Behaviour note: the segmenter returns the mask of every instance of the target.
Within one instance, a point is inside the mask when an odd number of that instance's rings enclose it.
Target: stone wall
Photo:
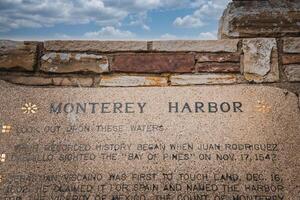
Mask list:
[[[266,32],[262,31],[256,31],[250,34],[243,34],[247,29],[227,29],[223,27],[234,27],[231,23],[235,24],[239,21],[234,17],[238,16],[240,20],[245,19],[246,12],[242,18],[234,13],[256,4],[245,1],[233,1],[225,11],[220,24],[220,35],[227,39],[204,41],[178,41],[51,41],[40,42],[28,41],[0,41],[0,79],[16,84],[35,86],[63,86],[86,87],[169,86],[196,85],[229,84],[266,84],[286,88],[296,93],[300,93],[300,36],[299,19],[295,17],[290,23],[296,23],[298,29],[291,25]],[[264,3],[259,3],[258,11],[263,10],[278,12],[281,6],[277,4],[273,8],[268,0]],[[300,16],[297,10],[299,3],[294,3],[293,12],[295,16]],[[251,21],[251,17],[258,20],[257,16],[250,12],[246,20]],[[288,12],[288,6],[282,6],[282,13]],[[267,17],[273,17],[272,12]],[[243,27],[248,25],[244,23]]]

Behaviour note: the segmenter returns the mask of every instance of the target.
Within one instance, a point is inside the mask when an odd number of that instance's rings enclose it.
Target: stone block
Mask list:
[[[224,63],[213,63],[209,62],[207,63],[197,63],[195,69],[196,72],[206,72],[223,73],[229,72],[232,73],[239,73],[240,71],[240,63],[228,63],[230,62]]]
[[[295,64],[300,63],[300,54],[284,54],[282,57],[282,61],[284,65],[289,64]]]
[[[90,72],[99,73],[108,72],[109,70],[109,62],[107,56],[83,53],[46,53],[46,54],[42,56],[42,60],[41,71],[55,73],[64,73],[85,72]]]
[[[151,76],[139,76],[119,75],[107,75],[109,76],[105,76],[101,77],[101,80],[99,86],[110,87],[125,87],[144,86],[167,86],[168,82],[168,81],[167,77]]]
[[[237,83],[238,81],[238,76],[234,74],[183,74],[181,75],[172,75],[170,78],[171,85],[201,85],[220,84],[230,84]]]
[[[28,71],[32,71],[34,70],[34,66],[36,63],[36,55],[37,45],[32,43],[33,44],[26,44],[23,42],[12,41],[4,40],[0,40],[0,69],[9,70]]]
[[[170,54],[152,53],[144,54],[123,54],[115,55],[112,63],[111,70],[113,72],[123,72],[146,73],[154,73],[175,72],[181,73],[184,72],[192,72],[194,68],[195,62],[195,58],[193,54]]]
[[[253,39],[244,39],[243,42],[243,47],[242,47],[244,55],[242,60],[243,72],[246,80],[253,81],[258,83],[265,82],[275,82],[279,80],[278,57],[277,44],[276,39],[272,38],[257,38]]]
[[[94,82],[93,79],[94,78],[88,77],[54,77],[56,78],[52,78],[52,82],[54,86],[65,86],[82,87],[92,87]]]
[[[283,49],[284,53],[300,53],[300,37],[291,37],[289,38],[284,38],[283,41]],[[299,28],[300,30],[300,25]]]
[[[238,50],[238,46],[239,40],[195,40],[197,41],[189,40],[177,40],[175,41],[154,41],[152,47],[154,51],[162,51],[179,52],[177,51],[186,52],[235,52]]]
[[[21,75],[5,75],[0,77],[1,80],[4,80],[11,83],[23,85],[36,86],[47,86],[52,85],[52,79],[48,77],[35,76]]]
[[[295,82],[300,81],[300,64],[296,64],[292,65],[288,65],[284,66],[285,70],[284,68],[285,75],[286,75],[288,80],[292,82]]]
[[[76,51],[85,52],[89,51],[96,52],[110,52],[131,51],[146,51],[147,49],[147,42],[145,41],[45,41],[44,43],[44,47],[46,51]]]
[[[36,76],[25,74],[17,74],[13,75],[10,75],[0,76],[0,80],[4,80],[11,83],[16,84],[32,86],[63,86],[82,87],[92,87],[94,83],[93,78],[89,77],[61,77],[41,76]]]
[[[197,62],[217,62],[221,63],[226,62],[240,62],[240,54],[238,53],[197,53],[195,56]]]

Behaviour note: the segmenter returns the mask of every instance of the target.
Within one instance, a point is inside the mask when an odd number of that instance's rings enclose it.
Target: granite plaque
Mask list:
[[[172,200],[299,200],[300,170],[300,115],[297,96],[285,90],[263,86],[218,86],[143,88],[47,88],[16,86],[1,82],[0,113],[0,199],[9,200]]]

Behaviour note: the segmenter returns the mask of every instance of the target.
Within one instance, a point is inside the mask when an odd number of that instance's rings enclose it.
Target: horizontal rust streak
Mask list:
[[[282,56],[282,61],[284,65],[289,64],[296,64],[300,63],[300,54],[286,54]]]

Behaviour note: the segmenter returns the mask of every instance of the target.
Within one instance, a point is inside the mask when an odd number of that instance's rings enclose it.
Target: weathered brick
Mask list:
[[[115,55],[112,63],[111,70],[113,72],[125,72],[148,73],[155,73],[172,72],[176,72],[180,73],[185,72],[192,72],[194,68],[195,62],[195,58],[193,54],[172,54],[150,53],[146,54],[142,53],[140,54],[123,54]]]
[[[42,65],[40,70],[42,71],[54,73],[59,73],[82,72],[92,72],[99,73],[108,72],[109,70],[109,62],[107,57],[105,56],[92,54],[80,53],[46,53],[42,58]]]
[[[295,64],[300,63],[300,54],[286,54],[282,56],[282,58],[283,64]]]
[[[300,37],[291,37],[289,38],[284,38],[283,41],[283,49],[284,53],[300,53]]]
[[[37,46],[34,44],[24,44],[24,42],[20,42],[4,40],[0,40],[0,69],[18,70],[23,71],[32,71],[34,70],[34,66],[36,62],[36,52]]]
[[[125,87],[144,86],[166,86],[168,81],[166,77],[152,76],[138,76],[118,75],[109,75],[107,76],[103,76],[101,79],[99,86],[110,87]]]
[[[230,84],[237,83],[238,79],[238,76],[235,74],[187,74],[183,75],[174,75],[170,77],[171,86],[172,85],[201,85],[220,84]]]
[[[88,51],[97,52],[112,52],[133,51],[146,51],[147,49],[147,42],[145,41],[46,41],[45,40],[44,45],[45,50],[50,51],[77,51],[84,52]]]
[[[275,82],[279,80],[278,58],[277,43],[274,38],[255,38],[253,39],[244,39],[242,48],[244,53],[242,64],[243,64],[243,72],[246,80],[260,83],[261,82]]]
[[[240,71],[240,64],[238,63],[213,63],[207,62],[209,63],[196,63],[195,71],[198,72],[207,72],[224,73],[228,72],[233,73],[239,73]]]
[[[238,49],[238,44],[239,40],[199,40],[195,41],[191,40],[179,40],[175,41],[154,41],[153,44],[153,50],[158,51],[167,51],[176,52],[180,51],[187,52],[193,51],[191,52],[236,52]]]
[[[288,65],[284,66],[285,69],[284,70],[287,77],[289,81],[293,82],[300,81],[300,64],[296,65],[296,64],[294,65]]]
[[[240,54],[238,53],[197,53],[195,57],[197,62],[221,62],[219,63],[226,62],[239,62],[240,60]]]

